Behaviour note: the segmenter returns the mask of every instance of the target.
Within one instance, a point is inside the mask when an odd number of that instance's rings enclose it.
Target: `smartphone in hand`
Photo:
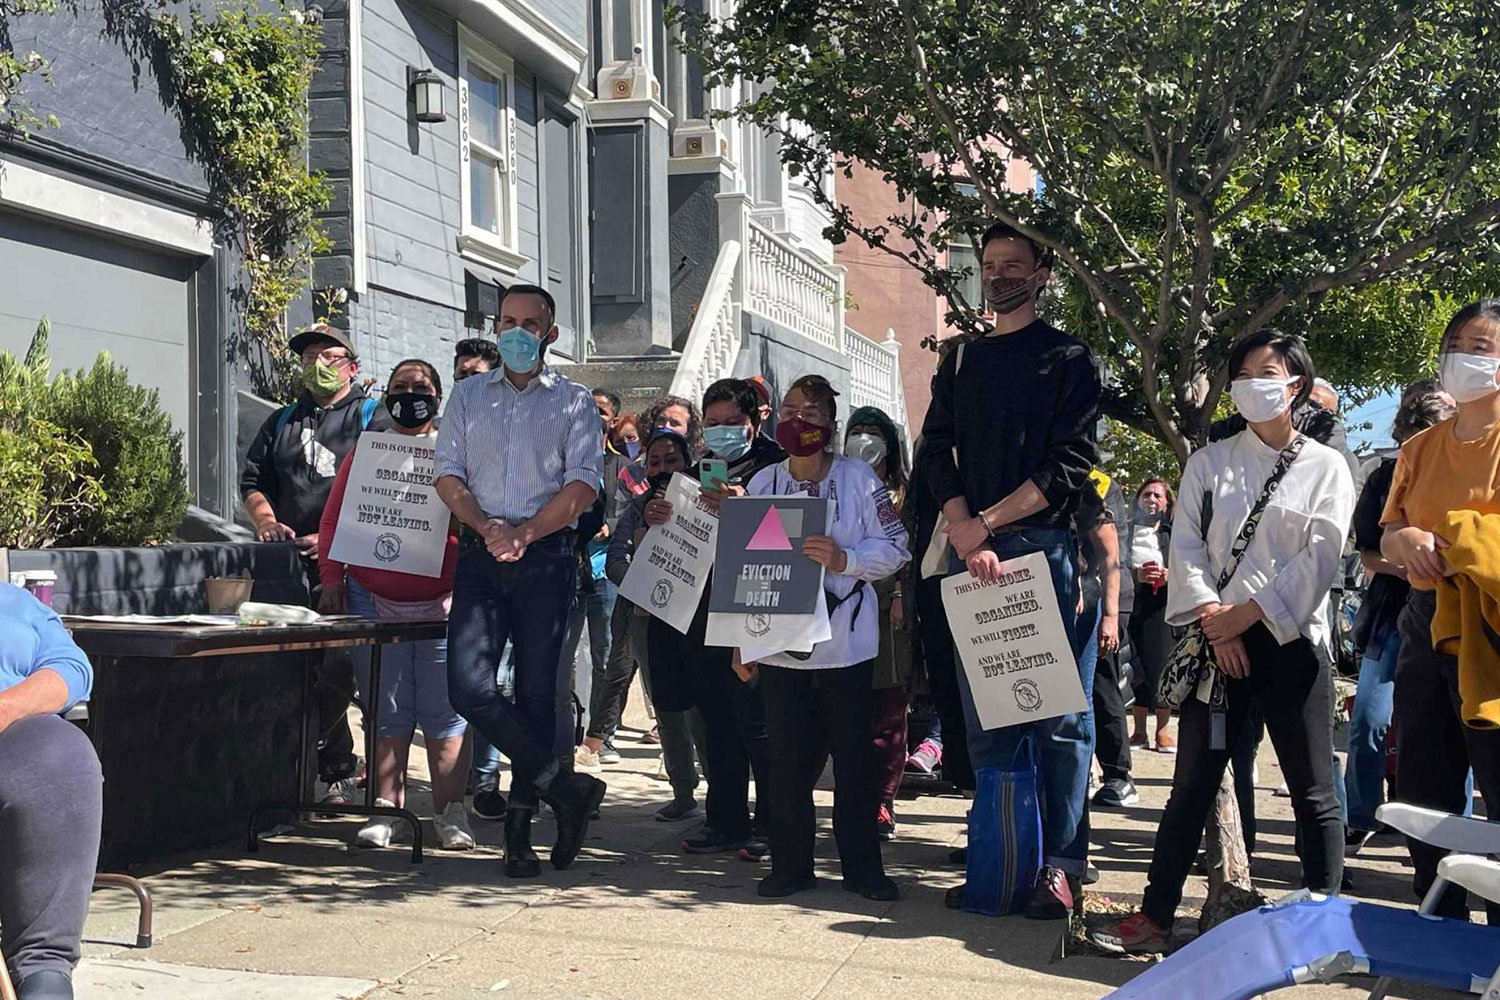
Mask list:
[[[703,459],[700,464],[700,483],[705,487],[716,490],[723,490],[729,483],[728,464],[725,460],[717,459]]]

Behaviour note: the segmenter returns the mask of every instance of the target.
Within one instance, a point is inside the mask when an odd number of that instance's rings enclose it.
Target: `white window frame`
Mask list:
[[[459,63],[457,75],[461,193],[461,226],[457,244],[462,254],[513,274],[530,261],[520,250],[518,225],[519,206],[516,158],[515,67],[512,59],[460,23],[457,30]],[[500,126],[502,149],[495,149],[471,137],[469,124],[470,94],[467,80],[470,63],[499,79],[505,90]],[[471,146],[499,164],[500,172],[497,199],[501,232],[497,235],[472,223],[470,183]]]

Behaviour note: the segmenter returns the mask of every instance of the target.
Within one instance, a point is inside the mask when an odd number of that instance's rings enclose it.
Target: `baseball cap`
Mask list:
[[[347,333],[328,324],[316,324],[303,330],[289,341],[289,349],[294,353],[299,355],[308,347],[321,342],[328,342],[345,349],[353,357],[357,357],[357,353]]]

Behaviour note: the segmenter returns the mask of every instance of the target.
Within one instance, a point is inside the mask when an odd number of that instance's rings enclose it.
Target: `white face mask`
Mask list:
[[[1285,389],[1298,379],[1247,378],[1234,380],[1230,386],[1231,398],[1240,414],[1250,423],[1259,423],[1274,420],[1291,406]]]
[[[1459,403],[1468,402],[1482,398],[1497,390],[1496,375],[1500,368],[1500,358],[1454,352],[1442,355],[1440,367],[1440,380],[1442,388]]]
[[[845,446],[845,454],[863,460],[873,468],[887,455],[887,444],[882,436],[865,433],[859,433],[848,436]]]

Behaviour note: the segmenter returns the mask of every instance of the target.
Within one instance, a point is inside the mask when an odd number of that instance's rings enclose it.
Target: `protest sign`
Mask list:
[[[436,579],[441,575],[450,522],[450,512],[438,496],[434,484],[434,437],[366,431],[358,438],[330,552],[331,559],[350,565],[383,569]]]
[[[684,634],[688,632],[699,605],[709,573],[714,564],[716,539],[719,533],[720,519],[702,497],[700,482],[676,472],[669,483],[664,497],[672,503],[673,517],[666,523],[649,529],[638,544],[630,567],[619,588],[619,595]]]
[[[802,554],[802,544],[808,536],[825,534],[828,500],[801,496],[732,498],[722,502],[714,579],[709,606],[710,613],[753,614],[776,616],[813,614],[822,598],[823,568]]]
[[[826,602],[822,600],[811,614],[773,616],[758,612],[710,613],[708,617],[705,645],[738,648],[744,662],[754,662],[764,657],[784,652],[811,652],[816,644],[832,637]]]
[[[1046,556],[1040,552],[1001,562],[1002,574],[999,582],[982,583],[966,572],[943,580],[943,602],[982,727],[987,730],[1036,721],[1088,710],[1071,641],[1061,617]]]

